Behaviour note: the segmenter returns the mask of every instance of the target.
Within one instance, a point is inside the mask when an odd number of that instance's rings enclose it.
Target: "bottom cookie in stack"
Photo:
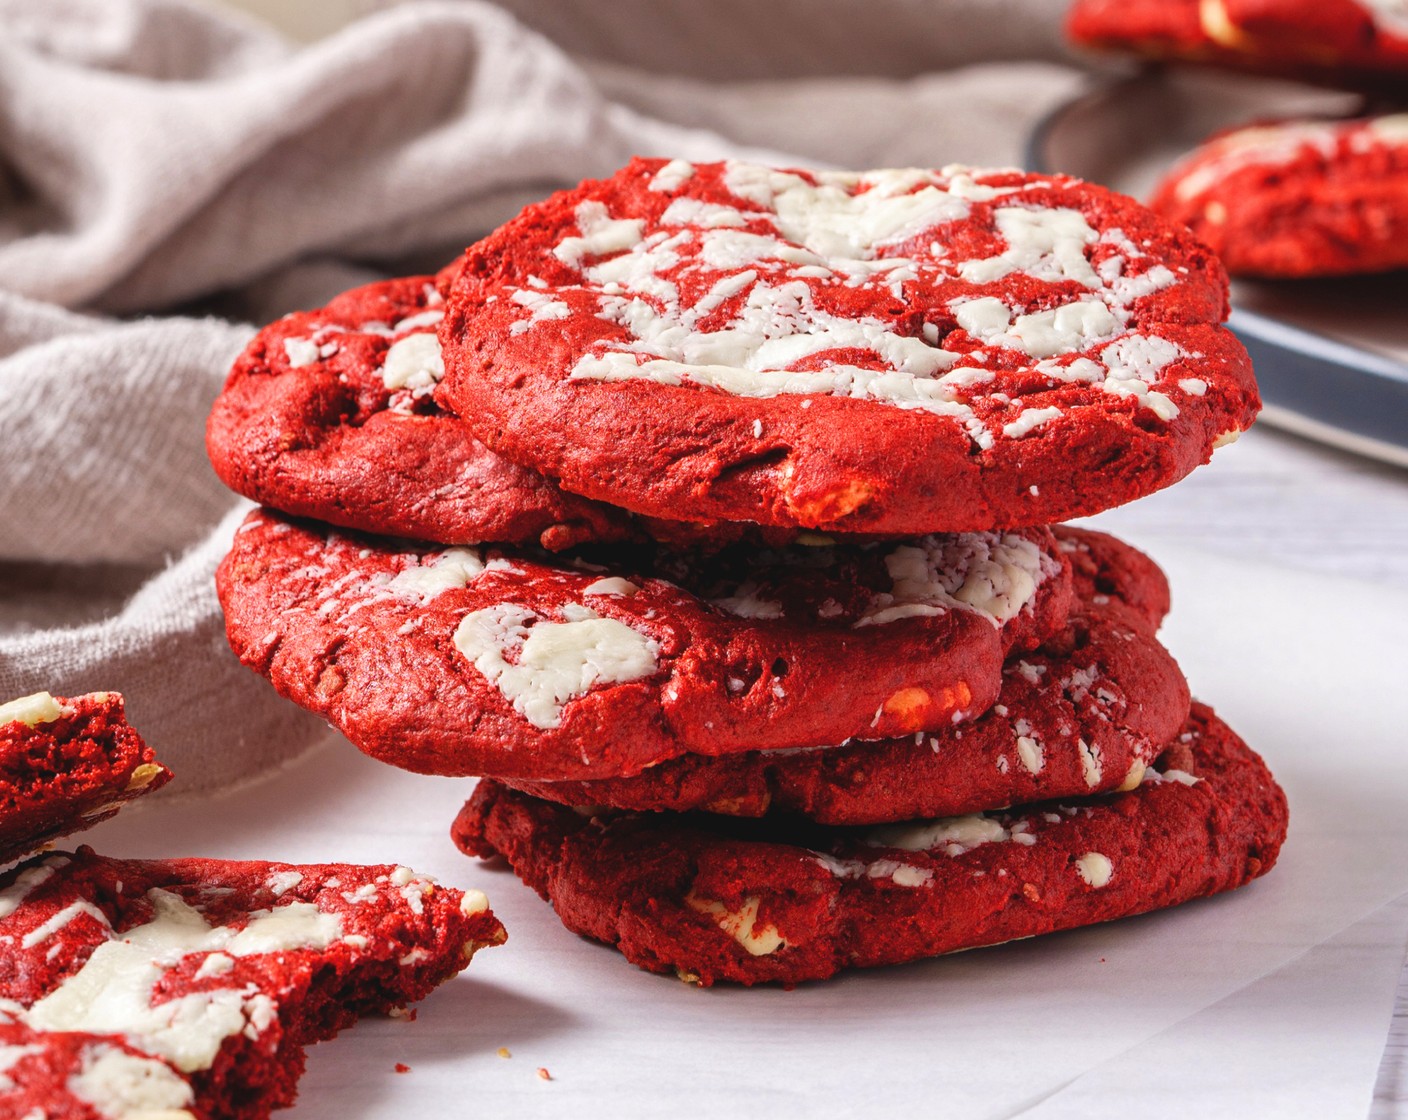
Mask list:
[[[1077,605],[1065,634],[1008,663],[1000,702],[973,723],[943,733],[804,751],[761,752],[725,759],[686,757],[628,779],[566,783],[481,782],[453,825],[454,841],[469,855],[505,857],[518,876],[552,903],[568,929],[616,946],[634,964],[706,985],[719,981],[794,983],[831,976],[842,968],[897,963],[1140,913],[1241,886],[1273,866],[1286,831],[1286,799],[1259,758],[1205,705],[1189,705],[1186,683],[1152,633],[1167,606],[1166,583],[1147,559],[1108,537],[1062,531],[1076,574]]]

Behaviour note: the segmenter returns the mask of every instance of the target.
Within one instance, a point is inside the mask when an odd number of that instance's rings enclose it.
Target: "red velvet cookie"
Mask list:
[[[85,848],[32,860],[0,878],[0,931],[7,948],[0,960],[0,1115],[75,1120],[141,1116],[171,1120],[259,1120],[293,1101],[307,1045],[330,1037],[365,1014],[381,1014],[403,1007],[462,970],[477,949],[501,943],[506,935],[481,892],[445,889],[405,868],[197,860],[139,861],[107,859]]]
[[[1098,607],[1112,599],[1133,612],[1152,630],[1158,630],[1170,608],[1170,589],[1164,573],[1152,559],[1137,549],[1106,533],[1067,525],[1052,526],[1060,550],[1072,566],[1074,597]]]
[[[824,824],[869,824],[923,817],[950,816],[1063,797],[1084,796],[1137,786],[1146,768],[1183,725],[1190,709],[1187,685],[1174,661],[1153,637],[1143,618],[1123,604],[1116,581],[1105,579],[1106,592],[1095,592],[1095,580],[1086,580],[1084,602],[1073,609],[1066,631],[1035,652],[1017,655],[1006,664],[999,703],[970,723],[898,739],[797,751],[752,752],[719,758],[690,755],[653,767],[634,777],[582,782],[507,782],[512,788],[555,802],[637,810],[702,811],[756,818],[771,812],[794,813]],[[1164,583],[1141,569],[1153,562],[1102,533],[1080,533],[1087,561],[1098,548],[1113,561],[1118,581],[1121,552],[1130,555],[1129,597],[1137,602],[1151,598],[1144,585]]]
[[[208,453],[218,476],[235,491],[284,511],[366,531],[452,543],[495,541],[538,543],[555,550],[583,541],[620,539],[634,533],[630,517],[621,511],[565,493],[541,475],[506,461],[479,442],[460,421],[437,406],[431,393],[444,370],[436,330],[444,308],[434,277],[420,276],[375,283],[345,293],[321,310],[291,314],[260,331],[234,365],[206,426]]]
[[[1289,121],[1238,129],[1213,138],[1178,165],[1159,186],[1149,205],[1171,219],[1185,223],[1238,275],[1290,278],[1362,274],[1408,267],[1408,113],[1346,121]]]
[[[561,480],[563,488],[657,517],[756,521],[764,525],[895,535],[1042,524],[1116,505],[1175,482],[1251,421],[1260,406],[1246,353],[1225,328],[1226,278],[1215,259],[1186,233],[1127,198],[1070,178],[958,169],[852,173],[779,171],[742,163],[699,165],[638,159],[606,181],[591,181],[539,203],[469,250],[450,289],[441,335],[447,373],[436,393],[498,452]]]
[[[1408,79],[1408,11],[1399,0],[1074,0],[1066,26],[1072,40],[1090,47],[1131,51],[1143,56],[1209,63],[1236,69],[1310,79],[1333,84],[1403,86]]]
[[[467,854],[505,856],[518,875],[552,903],[569,930],[612,944],[640,967],[708,985],[717,981],[794,983],[831,976],[842,968],[896,963],[1136,914],[1237,887],[1271,869],[1286,831],[1286,799],[1259,758],[1205,706],[1195,705],[1186,730],[1134,790],[1100,799],[857,830],[824,828],[791,821],[744,822],[698,815],[581,813],[482,781],[454,824],[454,840]]]
[[[728,581],[718,560],[701,575],[702,587],[682,587],[634,570],[590,568],[523,554],[410,546],[328,533],[258,510],[244,524],[216,577],[231,644],[240,658],[296,703],[324,715],[366,753],[411,770],[549,781],[622,776],[688,752],[713,755],[927,731],[978,714],[996,700],[1004,658],[1011,650],[1033,648],[1063,625],[1070,599],[1069,571],[1048,529],[924,538],[861,548],[799,548],[750,560]]]
[[[39,693],[0,705],[0,864],[41,848],[58,837],[82,830],[114,815],[126,802],[162,787],[172,776],[132,727],[125,722],[123,696],[112,692],[100,692],[69,699]]]

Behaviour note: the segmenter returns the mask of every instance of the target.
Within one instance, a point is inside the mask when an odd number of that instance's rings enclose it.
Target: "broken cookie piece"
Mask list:
[[[505,934],[482,892],[450,890],[404,867],[320,865],[190,859],[152,861],[108,859],[86,848],[33,859],[0,879],[0,1115],[55,1120],[135,1117],[201,1120],[259,1120],[293,1101],[307,1045],[330,1037],[365,1014],[388,1013],[422,997],[461,970],[478,949],[503,942]]]

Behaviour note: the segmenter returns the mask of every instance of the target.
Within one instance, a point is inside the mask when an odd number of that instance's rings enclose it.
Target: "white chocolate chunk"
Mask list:
[[[1196,785],[1202,779],[1188,772],[1178,769],[1169,769],[1162,772],[1150,767],[1143,773],[1142,784],[1157,784],[1170,782],[1188,786]]]
[[[0,726],[18,721],[32,728],[53,722],[75,713],[75,709],[62,704],[46,691],[19,698],[0,705]]]
[[[1081,763],[1083,777],[1089,787],[1094,788],[1100,784],[1103,774],[1101,759],[1098,749],[1089,744],[1083,739],[1079,739],[1077,745]]]
[[[354,328],[354,332],[390,337],[435,326],[443,319],[444,312],[443,307],[433,306],[428,309],[417,313],[390,324],[380,321],[368,321]],[[344,330],[340,327],[325,327],[319,329],[319,334]]]
[[[224,975],[233,969],[235,965],[234,959],[225,953],[215,952],[207,956],[195,973],[195,979],[205,979]]]
[[[191,1085],[160,1061],[131,1054],[115,1046],[94,1043],[84,1049],[80,1071],[68,1079],[66,1087],[74,1096],[88,1104],[103,1117],[118,1120],[174,1120],[195,1116],[185,1107],[194,1103],[194,1093]]]
[[[316,362],[320,357],[320,346],[311,339],[290,338],[284,340],[283,345],[290,367],[295,368],[301,368]]]
[[[892,848],[909,851],[933,851],[941,849],[951,856],[959,855],[985,843],[1008,841],[1012,834],[998,820],[982,815],[974,814],[962,816],[884,826],[870,831],[864,842],[872,846]]]
[[[81,968],[28,1010],[24,1017],[34,1029],[123,1035],[186,1072],[209,1068],[225,1039],[246,1030],[261,999],[252,989],[212,989],[153,1004],[151,991],[167,967],[187,954],[220,950],[232,955],[325,947],[342,934],[338,915],[322,913],[309,903],[294,903],[252,916],[243,930],[209,926],[201,913],[172,892],[152,888],[146,895],[155,910],[151,920],[97,946]]]
[[[303,877],[300,872],[290,870],[271,874],[266,881],[266,887],[277,897],[298,886],[302,881]]]
[[[1009,438],[1022,438],[1063,414],[1061,409],[1055,406],[1042,408],[1029,408],[1022,411],[1015,421],[1004,425],[1003,434]]]
[[[1101,359],[1109,370],[1104,385],[1106,391],[1119,396],[1134,396],[1163,420],[1171,420],[1179,414],[1179,409],[1165,394],[1149,389],[1163,369],[1184,356],[1181,348],[1166,339],[1132,333],[1101,350]]]
[[[1096,852],[1091,852],[1085,854],[1075,861],[1075,866],[1082,879],[1093,888],[1101,888],[1108,884],[1113,872],[1113,863],[1106,855]]]
[[[597,580],[583,589],[583,594],[623,597],[629,597],[638,593],[641,589],[638,585],[622,577],[608,577]]]
[[[780,603],[760,597],[760,587],[753,580],[747,580],[737,588],[733,595],[709,600],[713,605],[736,617],[748,619],[774,619],[782,617],[783,609]]]
[[[921,868],[887,859],[881,859],[865,865],[865,876],[871,879],[889,879],[897,886],[914,889],[923,886],[933,880],[933,870],[926,868]]]
[[[1000,279],[1014,272],[1020,272],[1044,280],[1074,280],[1089,288],[1101,288],[1101,281],[1086,259],[1085,247],[1097,241],[1097,235],[1079,211],[1068,208],[1047,208],[1001,207],[994,213],[998,231],[1008,243],[1008,248],[995,257],[963,262],[958,267],[959,275],[973,283],[986,283]]]
[[[510,328],[510,335],[522,334],[533,326],[543,322],[565,320],[571,312],[566,302],[552,298],[541,292],[530,289],[518,289],[509,296],[511,301],[529,310],[530,314],[528,318],[513,323]],[[443,365],[440,372],[443,376]]]
[[[1040,359],[1084,349],[1104,339],[1113,338],[1123,328],[1104,302],[1092,298],[1067,304],[1045,311],[1019,316],[1012,325],[1010,332],[996,342]]]
[[[735,940],[752,956],[769,955],[788,944],[778,930],[770,924],[759,926],[756,920],[761,899],[757,896],[748,896],[738,911],[731,911],[721,902],[700,898],[691,891],[685,898],[685,902],[694,910],[712,916],[720,928]]]
[[[381,373],[384,385],[389,390],[407,389],[422,394],[432,389],[443,378],[445,370],[438,337],[433,332],[421,332],[408,335],[396,341],[388,348],[384,357]]]
[[[959,326],[981,340],[990,342],[1005,334],[1011,325],[1012,312],[1003,301],[995,297],[984,297],[976,299],[956,300],[949,304]]]
[[[288,949],[323,949],[339,938],[343,932],[339,915],[323,912],[313,903],[296,901],[265,911],[255,912],[246,926],[225,942],[224,951],[234,957],[282,951]]]
[[[655,173],[648,188],[653,191],[668,192],[677,190],[694,175],[694,168],[689,162],[681,159],[675,159],[668,162]]]
[[[681,197],[672,201],[661,216],[660,223],[665,226],[690,226],[705,229],[746,226],[749,216],[735,208],[687,197]]]
[[[1033,542],[1015,534],[967,533],[919,539],[917,543],[898,546],[885,558],[886,568],[893,582],[891,591],[875,596],[855,626],[879,625],[906,617],[939,615],[953,609],[971,609],[985,616],[995,627],[1011,620],[1030,602],[1039,587],[1057,568]]]
[[[1019,757],[1025,769],[1033,775],[1040,773],[1044,767],[1044,746],[1033,737],[1028,735],[1017,736],[1016,744]]]
[[[1375,138],[1385,143],[1395,145],[1408,144],[1408,113],[1397,113],[1373,118],[1368,124],[1368,129]],[[1408,31],[1408,6],[1399,1],[1400,16],[1404,22],[1406,31]]]
[[[518,605],[503,604],[467,613],[452,637],[456,647],[509,701],[515,710],[536,727],[547,729],[560,726],[566,704],[598,687],[641,679],[656,672],[659,643],[622,622],[599,616],[584,607],[564,612],[567,622],[551,622]],[[517,656],[513,663],[508,660],[509,653]]]
[[[469,548],[449,548],[430,562],[407,568],[396,575],[386,586],[387,591],[399,597],[426,602],[447,591],[465,588],[487,570],[506,570],[511,566],[497,558],[486,563],[479,551]]]
[[[580,267],[586,256],[601,256],[629,249],[641,241],[643,223],[636,219],[615,220],[610,218],[607,208],[600,202],[588,200],[578,206],[576,214],[581,236],[564,239],[553,251],[555,256],[566,265]]]
[[[893,871],[890,877],[897,886],[912,888],[919,888],[933,879],[933,870],[913,867],[908,865],[902,865]]]

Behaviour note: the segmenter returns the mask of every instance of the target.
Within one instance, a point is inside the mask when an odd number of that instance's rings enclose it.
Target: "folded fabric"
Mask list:
[[[555,13],[521,5],[544,34],[526,28],[505,10],[477,2],[403,4],[303,50],[242,18],[170,0],[0,0],[0,433],[0,700],[41,689],[66,694],[114,688],[190,794],[267,771],[328,733],[324,725],[274,696],[227,651],[212,573],[245,507],[221,488],[203,455],[204,416],[252,327],[380,275],[437,268],[529,200],[644,155],[846,164],[1018,162],[1029,127],[1080,83],[1081,72],[1059,63],[1057,0],[888,0],[876,19],[865,5],[829,0],[802,35],[783,34],[803,13],[797,0],[750,27],[747,50],[725,50],[745,10],[734,0],[663,13],[640,0],[620,6],[570,5]],[[933,36],[887,64],[895,38],[914,40],[922,27]]]

